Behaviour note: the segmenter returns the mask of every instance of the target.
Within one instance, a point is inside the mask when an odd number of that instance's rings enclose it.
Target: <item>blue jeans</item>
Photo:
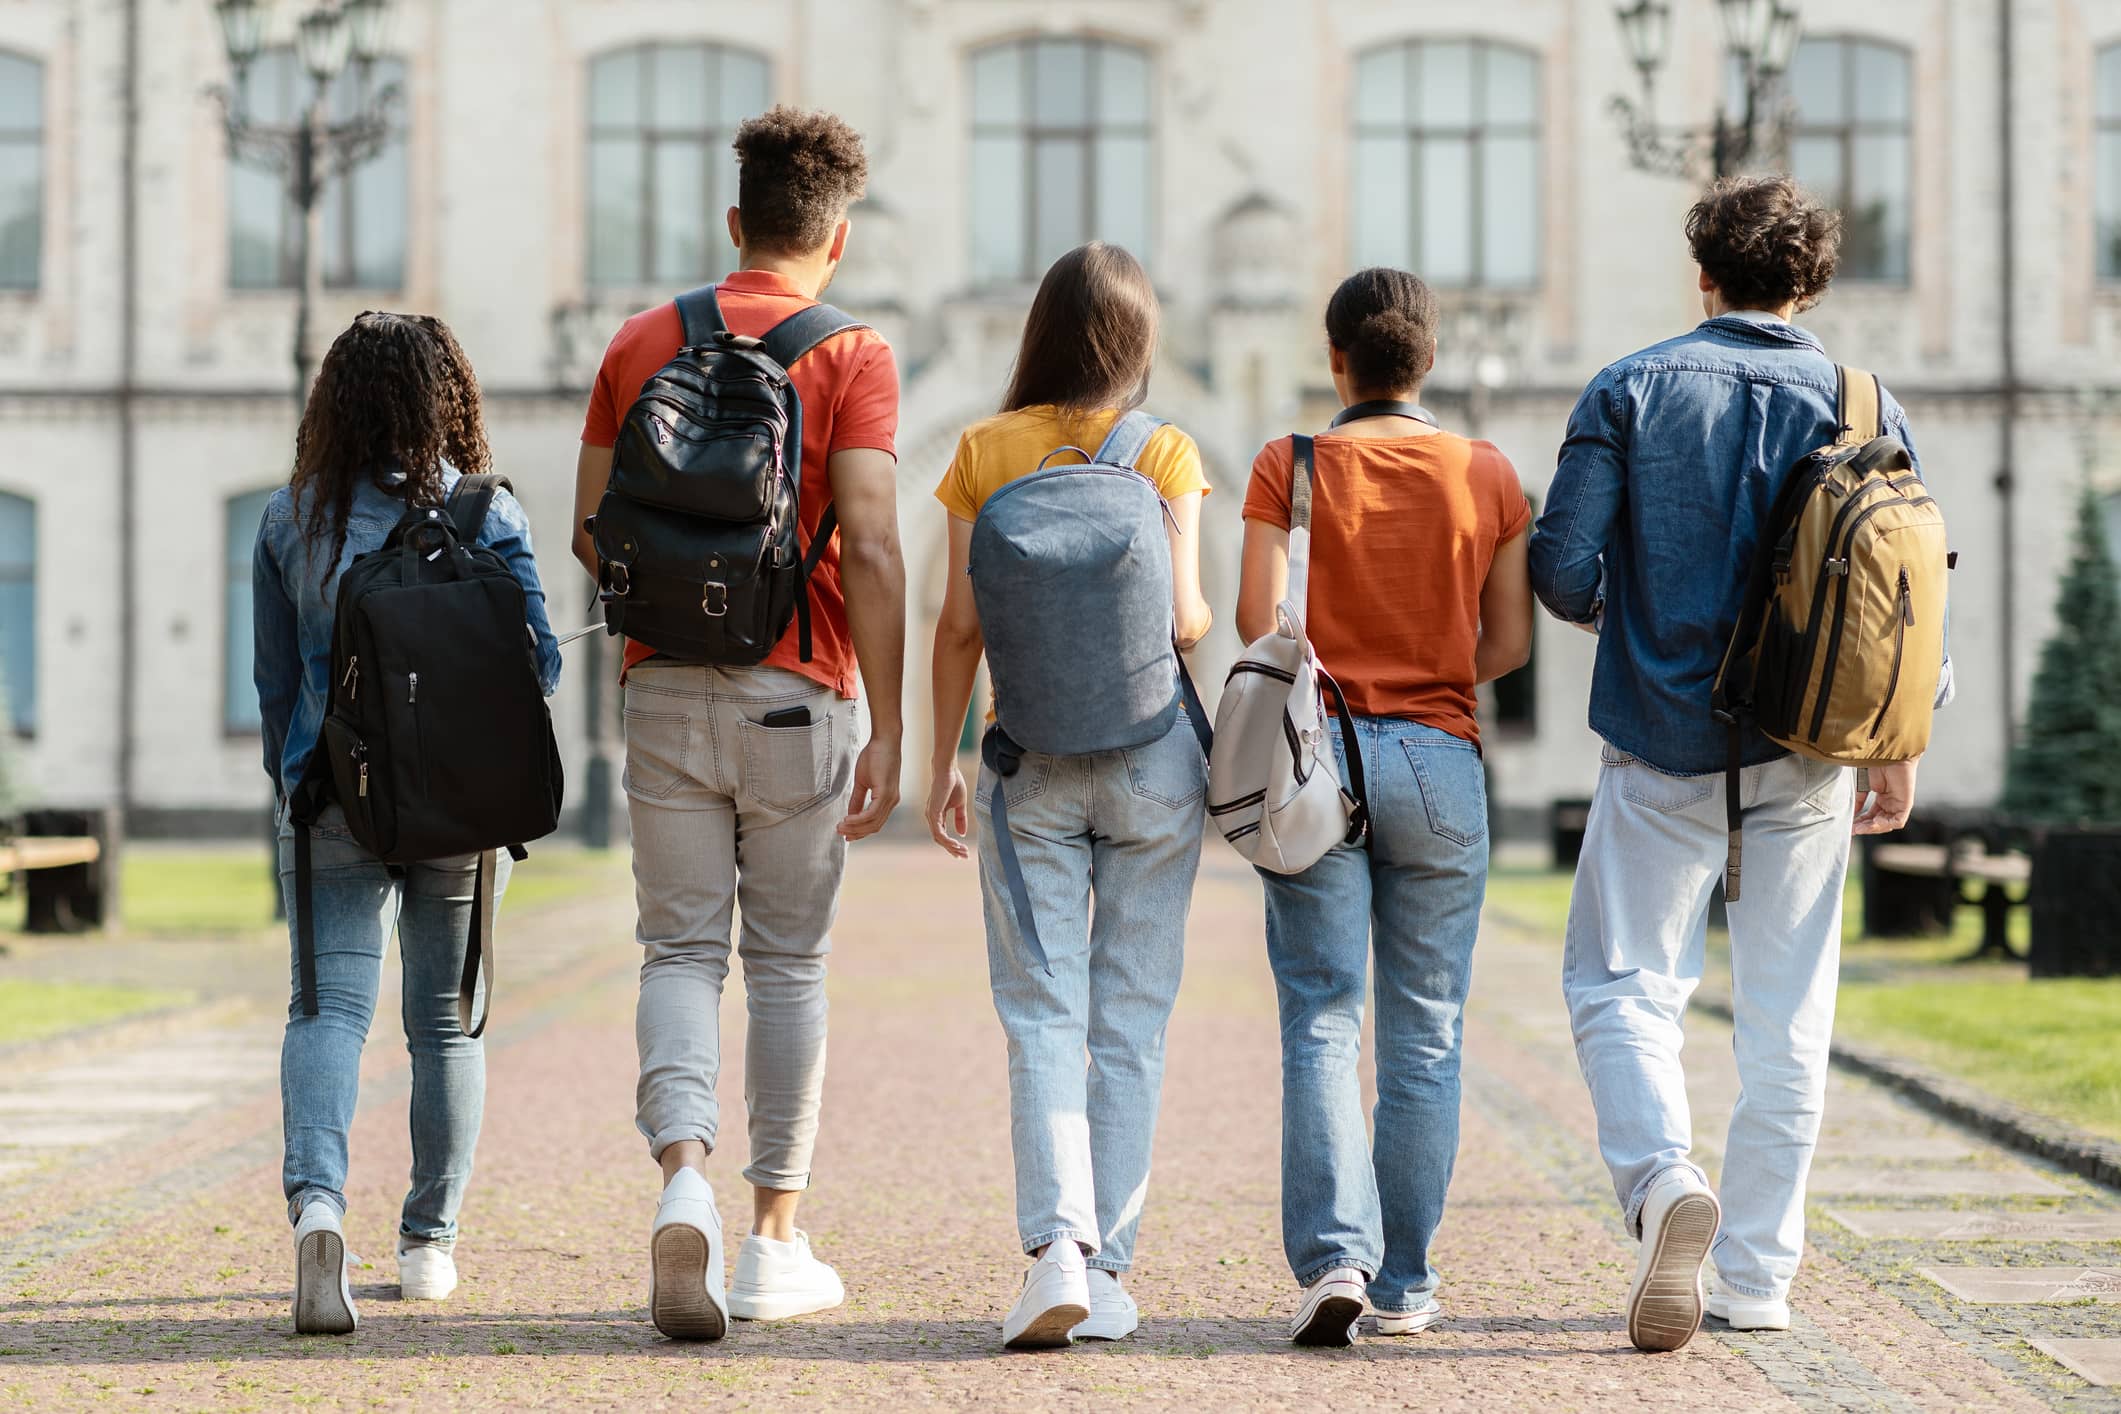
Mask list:
[[[1336,849],[1300,876],[1265,875],[1268,950],[1278,990],[1283,1054],[1283,1232],[1287,1260],[1304,1286],[1333,1268],[1352,1267],[1370,1277],[1369,1300],[1380,1311],[1410,1311],[1422,1307],[1439,1285],[1428,1251],[1443,1210],[1458,1147],[1462,1018],[1488,867],[1486,797],[1480,754],[1470,743],[1410,720],[1358,717],[1372,821],[1370,836],[1361,847]],[[1374,1151],[1365,1127],[1358,1062],[1373,927],[1375,940],[1377,1081]],[[1336,730],[1330,734],[1345,779],[1344,752]]]
[[[1180,984],[1185,930],[1203,838],[1206,765],[1192,727],[1182,714],[1166,737],[1145,747],[1071,758],[1029,753],[1005,784],[1009,820],[1051,975],[1036,964],[1022,936],[997,859],[989,804],[996,778],[983,768],[976,790],[979,855],[992,991],[1007,1042],[1018,1228],[1027,1254],[1058,1240],[1075,1240],[1090,1253],[1089,1264],[1117,1272],[1129,1270],[1146,1191],[1163,1071],[1166,1026]]]
[[[401,1235],[419,1241],[452,1242],[482,1118],[486,1074],[483,1044],[462,1035],[456,1008],[475,888],[475,857],[406,866],[401,879],[351,838],[336,805],[312,829],[312,883],[318,1016],[302,1015],[297,937],[298,912],[292,827],[283,819],[279,833],[279,875],[287,907],[291,955],[291,997],[281,1063],[284,1135],[283,1187],[293,1222],[306,1202],[321,1197],[344,1213],[349,1131],[357,1109],[360,1058],[379,992],[382,959],[392,931],[398,932],[403,971],[402,1018],[411,1059],[412,1185],[402,1210]],[[495,897],[505,890],[511,861],[501,853]]]

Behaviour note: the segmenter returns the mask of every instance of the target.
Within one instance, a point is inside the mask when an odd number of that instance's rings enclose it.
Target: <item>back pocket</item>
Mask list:
[[[804,725],[771,728],[747,719],[740,723],[743,764],[742,792],[770,810],[791,814],[817,803],[831,787],[836,713],[828,711],[823,717]]]
[[[1488,829],[1485,786],[1479,752],[1469,744],[1450,744],[1428,740],[1402,740],[1402,745],[1414,772],[1432,833],[1461,845],[1473,845],[1485,839]]]

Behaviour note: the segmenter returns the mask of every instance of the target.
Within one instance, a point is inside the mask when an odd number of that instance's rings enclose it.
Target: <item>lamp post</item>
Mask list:
[[[1725,98],[1707,125],[1666,127],[1655,121],[1655,81],[1669,59],[1672,31],[1672,0],[1633,0],[1615,10],[1630,57],[1640,77],[1640,103],[1616,95],[1610,103],[1628,145],[1631,163],[1641,170],[1691,179],[1721,179],[1764,161],[1781,161],[1787,154],[1790,115],[1783,84],[1802,31],[1802,16],[1793,0],[1717,0],[1730,76]]]
[[[231,85],[212,91],[222,104],[232,160],[278,176],[297,215],[297,262],[300,278],[293,356],[297,407],[304,405],[317,358],[313,314],[324,289],[321,202],[327,186],[378,155],[391,137],[393,111],[400,95],[395,83],[378,89],[373,84],[374,63],[389,48],[394,17],[393,0],[321,0],[295,24],[296,57],[312,82],[309,99],[293,123],[253,121],[246,106],[246,76],[262,49],[274,0],[213,0],[233,78]],[[350,117],[334,121],[329,95],[351,62],[359,89]]]

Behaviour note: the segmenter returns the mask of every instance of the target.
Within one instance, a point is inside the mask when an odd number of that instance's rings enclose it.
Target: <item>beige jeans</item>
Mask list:
[[[748,1018],[745,1071],[751,1161],[742,1176],[755,1187],[792,1191],[806,1188],[816,1133],[826,1052],[826,960],[845,859],[845,843],[836,831],[849,795],[860,730],[860,705],[791,671],[770,668],[726,669],[651,661],[630,670],[625,694],[626,772],[643,963],[636,1029],[640,1062],[636,1122],[657,1158],[672,1143],[694,1138],[714,1149],[718,1130],[719,1010],[733,943],[743,965]],[[807,710],[808,724],[766,726],[767,717]]]

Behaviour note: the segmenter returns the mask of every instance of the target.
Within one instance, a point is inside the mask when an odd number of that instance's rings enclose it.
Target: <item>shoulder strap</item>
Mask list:
[[[1308,530],[1311,524],[1312,504],[1312,484],[1315,454],[1314,440],[1310,435],[1296,434],[1292,436],[1292,473],[1290,498],[1291,530]]]
[[[769,330],[762,338],[765,353],[785,369],[790,368],[819,344],[843,332],[868,326],[830,305],[818,303],[792,314]]]
[[[714,336],[729,331],[719,308],[716,286],[707,285],[681,295],[675,301],[682,322],[684,344],[689,348],[708,343]]]
[[[1165,425],[1164,421],[1137,409],[1127,412],[1117,419],[1108,435],[1092,459],[1097,464],[1134,469],[1156,431]]]
[[[1838,397],[1838,412],[1841,430],[1838,440],[1851,445],[1863,445],[1882,435],[1882,395],[1878,379],[1868,372],[1837,365]]]
[[[447,506],[458,541],[469,544],[477,542],[495,494],[503,488],[513,493],[513,487],[505,476],[492,473],[462,475],[449,495]]]

